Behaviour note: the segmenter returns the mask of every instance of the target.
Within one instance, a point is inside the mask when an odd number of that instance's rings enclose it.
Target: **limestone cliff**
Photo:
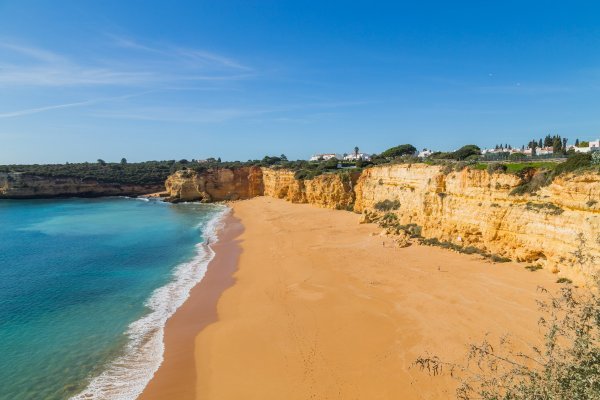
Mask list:
[[[222,168],[210,169],[200,173],[190,170],[178,171],[169,177],[165,183],[166,189],[169,194],[167,201],[177,202],[180,201],[199,201],[208,202],[230,200],[248,199],[253,197],[263,195],[263,181],[261,168],[257,167],[243,167],[234,169]]]
[[[600,271],[600,175],[592,173],[560,176],[533,195],[510,195],[512,190],[523,183],[517,175],[467,169],[457,172],[445,173],[442,167],[423,164],[394,164],[365,169],[362,173],[326,174],[307,180],[294,179],[294,171],[252,167],[246,167],[234,170],[210,170],[201,174],[181,171],[168,178],[167,187],[172,199],[212,201],[249,198],[263,194],[297,203],[307,203],[334,209],[354,210],[359,213],[383,213],[375,206],[387,200],[400,206],[390,212],[396,215],[398,224],[418,226],[421,236],[451,242],[460,246],[470,246],[515,260],[542,265],[568,275],[589,274]]]
[[[399,223],[420,225],[422,236],[451,242],[464,246],[472,246],[516,260],[540,264],[567,274],[581,272],[585,275],[600,271],[600,174],[567,175],[556,178],[552,184],[543,188],[536,195],[510,196],[510,191],[523,182],[517,176],[509,174],[490,174],[486,171],[466,169],[445,175],[440,167],[421,164],[403,164],[371,168],[364,171],[356,186],[355,212],[373,211],[377,203],[386,200],[398,200],[401,206],[393,212],[397,215]]]
[[[94,179],[83,179],[68,177],[55,177],[41,176],[12,172],[10,173],[0,173],[0,198],[22,199],[37,198],[70,197],[90,197],[113,196],[134,196],[156,192],[163,190],[163,185],[141,185],[99,182]]]
[[[284,199],[296,203],[308,203],[327,208],[352,210],[354,203],[354,192],[353,187],[359,177],[359,173],[335,174],[327,174],[318,176],[310,180],[299,180],[294,178],[294,172],[287,170],[277,170],[264,168],[262,173],[264,184],[264,194],[267,196]]]

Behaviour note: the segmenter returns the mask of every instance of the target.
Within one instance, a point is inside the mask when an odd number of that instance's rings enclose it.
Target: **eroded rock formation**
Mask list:
[[[567,275],[581,273],[587,276],[600,271],[600,175],[591,173],[560,176],[534,194],[510,195],[511,191],[523,183],[517,175],[469,169],[447,173],[441,167],[422,164],[395,164],[365,169],[362,173],[326,174],[310,180],[295,180],[293,171],[251,167],[246,167],[235,170],[216,170],[203,173],[179,172],[169,178],[166,185],[172,199],[212,201],[250,198],[255,196],[264,195],[299,203],[308,203],[328,208],[350,210],[360,213],[382,213],[376,205],[387,200],[399,202],[397,209],[386,211],[395,215],[399,224],[418,226],[422,237],[435,238],[465,247],[470,246],[495,254],[561,271]]]
[[[169,194],[168,201],[176,202],[181,201],[200,201],[207,202],[246,199],[264,194],[262,172],[260,167],[240,167],[242,168],[230,169],[226,168],[210,169],[200,173],[190,170],[178,171],[169,177],[165,184],[166,189]]]

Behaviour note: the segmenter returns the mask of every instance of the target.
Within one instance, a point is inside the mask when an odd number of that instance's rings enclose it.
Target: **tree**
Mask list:
[[[122,158],[120,162],[122,164],[127,164],[127,160],[126,158]]]
[[[579,147],[579,140],[578,137],[575,141],[575,147]]]
[[[529,144],[529,149],[530,147],[532,151],[531,155],[534,156],[536,155],[536,148],[538,147],[538,143],[534,138]]]
[[[544,147],[542,139],[540,138],[538,143],[538,147],[541,148],[543,148]]]
[[[278,163],[283,160],[279,157],[273,156],[266,156],[262,159],[262,163],[268,165],[266,166],[270,166]]]
[[[354,149],[355,158],[359,157],[358,156],[359,151],[359,147],[356,146]]]
[[[98,159],[97,162],[98,164],[103,166],[107,164],[106,163],[103,159]]]
[[[338,163],[339,162],[337,158],[331,158],[324,163],[324,168],[327,169],[337,169]]]
[[[280,157],[281,160],[284,161],[288,161],[288,159],[285,154],[281,154]]]
[[[453,157],[457,160],[464,160],[471,156],[480,155],[481,151],[479,147],[475,145],[465,145],[458,150],[452,153]]]
[[[567,138],[563,138],[562,141],[562,147],[563,151],[566,151],[567,147],[568,140]]]
[[[553,146],[553,153],[560,153],[562,150],[562,142],[559,136],[555,136],[554,138],[553,136],[552,148]]]
[[[404,144],[394,147],[390,148],[381,153],[381,157],[392,158],[399,157],[405,155],[412,155],[418,152],[416,148],[410,144]]]
[[[513,153],[509,155],[509,160],[514,161],[521,161],[526,159],[526,155],[522,153]]]
[[[220,156],[217,160],[218,163],[221,163],[222,162]]]

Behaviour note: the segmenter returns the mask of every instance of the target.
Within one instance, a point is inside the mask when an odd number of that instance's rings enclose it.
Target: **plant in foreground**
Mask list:
[[[544,301],[538,302],[542,316],[539,320],[539,325],[544,334],[541,346],[530,345],[525,351],[515,350],[509,339],[504,336],[495,347],[487,337],[481,343],[470,344],[466,364],[447,363],[436,356],[422,356],[415,361],[415,365],[433,375],[448,373],[460,382],[456,394],[459,400],[600,400],[600,282],[596,281],[596,286],[590,290],[577,290],[570,285],[563,285],[557,294],[553,295],[543,288],[539,288],[548,298]]]

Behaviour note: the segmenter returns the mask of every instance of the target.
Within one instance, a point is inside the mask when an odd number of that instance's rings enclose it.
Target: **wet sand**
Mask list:
[[[189,297],[185,302],[168,321],[165,327],[165,349],[164,360],[159,369],[142,394],[138,399],[163,399],[190,400],[195,399],[196,378],[194,352],[196,335],[207,326],[217,320],[217,303],[220,296],[225,289],[233,285],[234,281],[232,276],[237,267],[238,260],[241,250],[237,239],[243,230],[240,220],[229,213],[224,220],[225,224],[223,229],[218,232],[219,241],[210,245],[215,252],[215,257],[210,262],[205,275],[201,282],[192,289]]]
[[[405,248],[394,247],[391,239],[379,236],[380,228],[371,224],[359,224],[360,216],[350,212],[329,210],[265,197],[232,203],[235,217],[244,225],[243,232],[229,241],[236,245],[227,246],[227,239],[216,246],[217,256],[227,258],[226,273],[211,264],[206,278],[194,289],[190,298],[167,324],[165,361],[144,393],[143,399],[364,399],[453,399],[456,382],[447,377],[431,377],[412,366],[415,357],[427,353],[436,354],[448,361],[461,361],[466,353],[468,343],[480,341],[488,331],[492,337],[510,333],[516,338],[535,343],[538,337],[536,298],[540,298],[537,286],[556,288],[555,277],[546,271],[530,272],[517,263],[493,264],[486,260],[438,248],[415,245]],[[205,291],[212,294],[208,308],[201,297]],[[221,277],[216,283],[209,283],[210,271]],[[236,270],[232,264],[239,257]]]

